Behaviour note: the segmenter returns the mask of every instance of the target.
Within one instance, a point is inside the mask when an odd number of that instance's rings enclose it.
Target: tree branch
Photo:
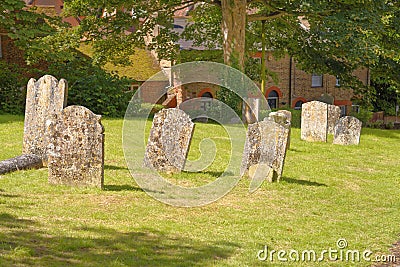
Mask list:
[[[256,14],[248,15],[248,21],[257,21],[268,20],[272,20],[278,18],[287,14],[286,12],[278,12],[280,11],[269,14],[270,15]]]

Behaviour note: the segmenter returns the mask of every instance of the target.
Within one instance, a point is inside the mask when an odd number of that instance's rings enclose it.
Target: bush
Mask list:
[[[361,107],[360,112],[351,112],[350,115],[355,117],[361,121],[362,121],[362,125],[366,128],[369,123],[369,122],[372,117],[372,112],[371,112],[367,110],[362,108]]]
[[[129,102],[133,94],[129,89],[132,82],[130,79],[118,77],[116,74],[108,73],[96,65],[92,65],[90,61],[83,57],[79,57],[74,60],[66,63],[55,63],[49,66],[49,73],[58,79],[63,78],[68,81],[68,105],[81,105],[86,107],[95,113],[113,117],[121,117],[124,115]]]
[[[0,113],[17,114],[23,114],[25,107],[25,93],[24,86],[26,86],[26,82],[18,73],[15,66],[6,64],[5,62],[0,61],[0,70],[1,68],[0,77]]]

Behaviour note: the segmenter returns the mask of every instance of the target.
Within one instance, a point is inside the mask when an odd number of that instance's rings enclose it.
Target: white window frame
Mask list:
[[[336,78],[336,81],[335,86],[340,87],[341,85],[340,84],[340,80],[337,76]]]
[[[323,87],[323,76],[324,75],[320,74],[313,73],[312,76],[311,87]]]

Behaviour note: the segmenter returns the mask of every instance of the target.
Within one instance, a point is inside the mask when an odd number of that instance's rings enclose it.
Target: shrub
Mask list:
[[[360,108],[360,112],[351,112],[350,115],[355,117],[361,121],[362,121],[362,125],[366,128],[369,123],[369,122],[372,117],[372,112],[371,112],[367,110],[362,108],[361,110]]]
[[[107,72],[96,65],[92,65],[90,61],[83,57],[77,57],[75,60],[64,63],[55,63],[49,66],[49,73],[59,79],[64,77],[68,82],[68,105],[81,105],[87,107],[95,113],[113,117],[119,117],[123,116],[130,100],[133,94],[129,89],[132,82],[130,79],[118,77],[116,74]]]
[[[26,82],[18,73],[15,66],[6,64],[5,62],[0,61],[0,70],[1,68],[0,77],[0,113],[17,114],[23,114],[25,106],[25,93],[24,86],[26,86]]]

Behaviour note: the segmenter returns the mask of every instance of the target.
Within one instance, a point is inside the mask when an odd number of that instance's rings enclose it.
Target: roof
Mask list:
[[[116,72],[120,77],[125,76],[132,79],[139,81],[144,81],[148,79],[161,70],[154,62],[154,60],[148,51],[141,49],[135,49],[135,53],[129,57],[132,63],[127,66],[116,66],[110,63],[105,64],[103,68],[107,71],[112,72]],[[93,53],[91,45],[81,45],[79,51],[88,56],[91,57]]]

